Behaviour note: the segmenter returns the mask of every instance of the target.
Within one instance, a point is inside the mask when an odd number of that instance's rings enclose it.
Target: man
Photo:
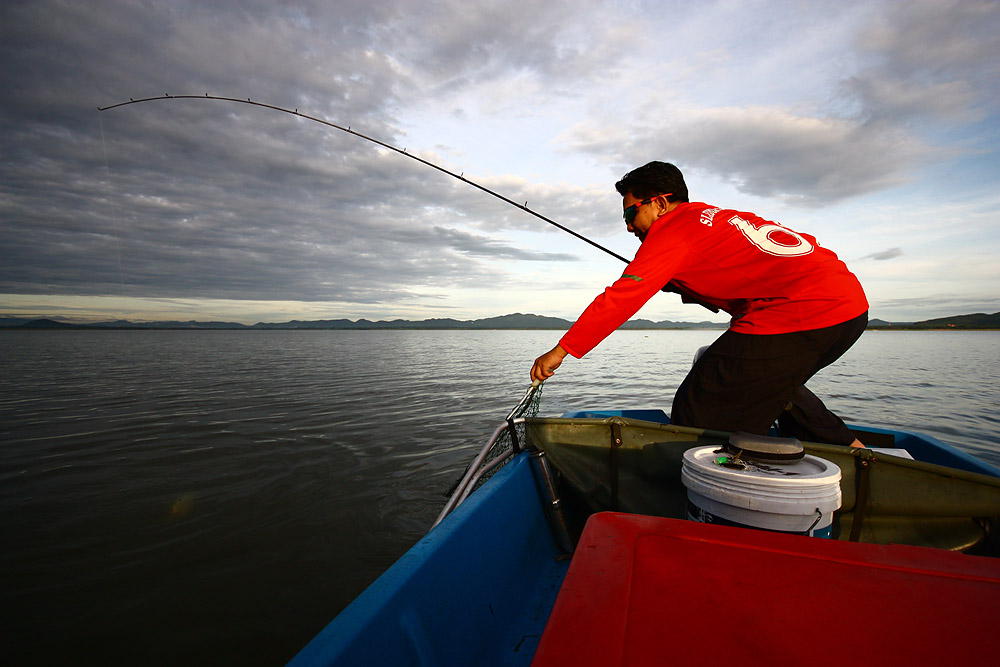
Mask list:
[[[615,186],[622,198],[626,226],[642,243],[622,276],[595,299],[553,349],[537,358],[530,372],[533,381],[550,378],[567,354],[581,358],[632,316],[660,289],[681,293],[683,300],[726,311],[732,317],[729,329],[701,355],[677,391],[670,416],[673,424],[765,434],[777,418],[798,438],[862,447],[842,421],[804,386],[814,374],[840,357],[860,336],[867,324],[868,303],[859,281],[833,252],[819,246],[814,238],[749,213],[717,208],[701,203],[689,203],[687,188],[680,170],[670,163],[653,162],[627,173]]]

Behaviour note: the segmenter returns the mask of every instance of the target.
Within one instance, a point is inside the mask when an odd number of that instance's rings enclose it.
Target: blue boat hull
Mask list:
[[[532,455],[524,450],[513,457],[388,570],[310,642],[289,664],[297,667],[317,665],[530,665],[569,565],[569,559],[554,539],[545,482]],[[1000,478],[1000,471],[939,441],[916,434],[869,429],[893,437],[896,446],[909,449],[916,459]],[[589,423],[612,416],[665,423],[653,411],[605,411],[566,415]]]
[[[324,665],[352,666],[391,665],[529,665],[568,566],[551,536],[529,455],[522,452],[411,549],[338,616],[288,664],[297,667]]]

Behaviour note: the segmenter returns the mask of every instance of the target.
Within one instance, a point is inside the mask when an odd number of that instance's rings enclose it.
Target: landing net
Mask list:
[[[490,440],[468,467],[462,478],[448,491],[449,499],[434,525],[438,523],[526,446],[524,420],[538,415],[541,395],[541,382],[535,382],[525,393],[521,400],[508,414],[503,423],[498,426]]]
[[[478,480],[476,488],[488,479],[508,461],[511,454],[517,454],[525,445],[525,428],[524,419],[537,416],[539,409],[542,390],[542,383],[532,384],[521,400],[510,412],[505,420],[507,427],[499,436],[488,451],[482,466],[485,467],[498,458],[504,457],[503,462],[485,472]]]

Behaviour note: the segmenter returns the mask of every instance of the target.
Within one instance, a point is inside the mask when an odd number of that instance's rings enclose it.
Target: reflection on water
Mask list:
[[[5,651],[15,664],[102,663],[274,664],[283,662],[428,529],[444,502],[444,493],[524,390],[531,360],[558,340],[558,332],[389,331],[1,331],[0,336],[0,536],[0,589]],[[868,332],[850,353],[809,385],[848,421],[927,432],[1000,465],[997,332]],[[601,407],[669,408],[670,397],[691,363],[693,351],[717,337],[718,331],[618,332],[584,360],[567,360],[543,392],[542,414]]]

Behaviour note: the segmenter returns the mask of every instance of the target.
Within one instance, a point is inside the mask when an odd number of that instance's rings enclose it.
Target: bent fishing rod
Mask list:
[[[356,131],[321,118],[301,113],[297,108],[293,110],[278,106],[246,99],[211,95],[172,95],[166,94],[162,96],[134,99],[104,107],[98,107],[98,111],[102,112],[135,104],[158,101],[180,99],[193,99],[234,102],[263,108],[285,113],[330,127],[352,135],[417,161],[476,188],[528,213],[614,257],[628,264],[629,260],[571,229],[531,209],[525,204],[518,203],[482,185],[464,177],[464,173],[458,174],[443,167],[387,143]]]

